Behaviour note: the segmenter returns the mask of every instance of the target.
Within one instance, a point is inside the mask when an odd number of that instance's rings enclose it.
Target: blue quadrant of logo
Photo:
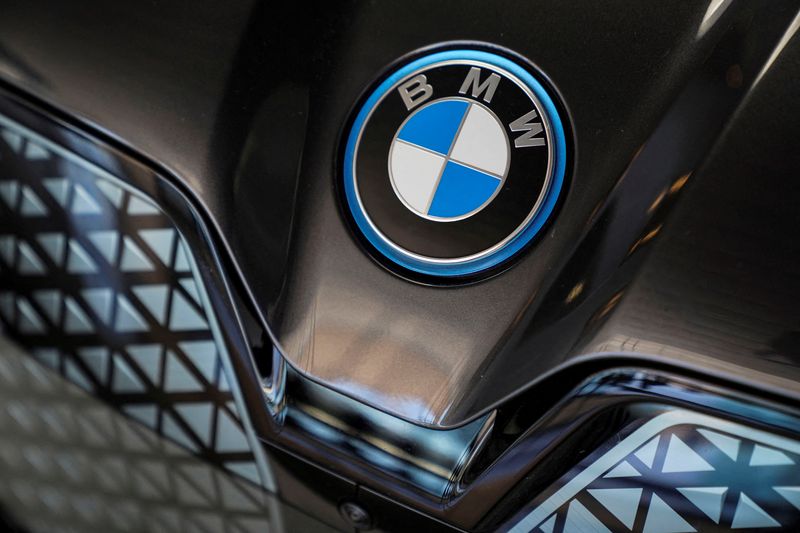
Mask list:
[[[478,208],[488,200],[500,185],[501,181],[497,178],[453,162],[449,161],[446,165],[428,212],[430,216],[445,217],[455,217],[462,216]]]
[[[436,102],[420,110],[408,119],[397,137],[402,140],[445,155],[448,153],[463,117],[469,105],[468,102],[457,100],[445,100],[447,101]]]

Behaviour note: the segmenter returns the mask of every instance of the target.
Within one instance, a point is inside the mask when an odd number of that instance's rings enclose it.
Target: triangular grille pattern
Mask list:
[[[646,533],[688,533],[696,531],[759,530],[795,532],[800,528],[800,443],[762,431],[683,410],[664,414],[679,423],[668,425],[653,435],[641,429],[622,439],[616,437],[536,498],[527,511],[521,512],[508,529],[515,532],[534,531],[567,533],[582,524],[592,531],[632,531]]]
[[[148,198],[74,156],[66,157],[60,148],[0,117],[0,321],[6,333],[48,365],[80,386],[118,406],[126,414],[215,463],[270,489],[271,480],[262,478],[244,426],[233,393],[223,386],[232,376],[221,376],[230,366],[224,346],[212,331],[213,313],[204,303],[203,281],[194,269],[191,250],[168,217]],[[267,464],[259,450],[260,465]]]
[[[194,456],[139,424],[128,419],[56,374],[45,369],[0,336],[0,498],[7,512],[29,532],[161,532],[208,531],[252,533],[281,530],[280,507],[275,496]],[[147,420],[149,407],[131,406],[133,418]]]

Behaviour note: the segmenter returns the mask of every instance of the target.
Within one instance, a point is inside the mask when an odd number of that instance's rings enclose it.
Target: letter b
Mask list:
[[[423,74],[419,74],[403,84],[398,89],[399,93],[408,110],[410,110],[430,98],[433,92],[433,87],[427,83],[427,77]]]

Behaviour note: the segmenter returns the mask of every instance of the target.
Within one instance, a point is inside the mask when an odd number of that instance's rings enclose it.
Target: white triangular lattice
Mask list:
[[[174,270],[180,273],[190,272],[190,268],[184,243],[181,240],[178,248],[174,265]]]
[[[142,239],[165,265],[171,265],[172,250],[175,239],[175,230],[168,228],[162,229],[150,229],[138,231]]]
[[[53,325],[59,325],[60,323],[62,312],[62,296],[60,292],[56,290],[42,290],[34,292],[33,297],[36,302],[43,311],[45,315]]]
[[[612,533],[609,529],[576,499],[570,502],[568,509],[564,527],[564,531],[576,532],[589,531],[597,533]]]
[[[698,432],[711,442],[726,455],[732,460],[736,462],[741,442],[739,439],[703,428],[699,428]]]
[[[166,284],[159,284],[155,285],[145,285],[132,287],[132,291],[140,301],[160,324],[164,324],[166,316],[166,306],[168,297],[170,290]]]
[[[645,444],[634,453],[635,457],[636,457],[649,468],[652,468],[659,442],[660,442],[660,436],[656,436]]]
[[[29,186],[23,186],[22,191],[22,199],[19,210],[22,215],[30,217],[40,217],[48,215],[48,210],[35,192]]]
[[[17,297],[17,303],[18,317],[17,326],[21,332],[29,334],[40,334],[45,332],[45,327],[42,320],[37,313],[26,299],[22,297]]]
[[[97,272],[98,268],[95,262],[78,241],[74,239],[70,239],[69,244],[69,250],[67,262],[67,272],[74,274],[89,274]]]
[[[718,524],[721,516],[724,500],[729,487],[688,487],[686,488],[677,488],[677,490],[713,521]]]
[[[542,533],[553,533],[557,517],[558,516],[554,515],[547,520],[538,526],[538,531]]]
[[[127,405],[123,407],[126,414],[150,428],[156,428],[157,426],[158,409],[153,405]]]
[[[0,184],[0,198],[2,198],[8,207],[13,210],[16,209],[19,193],[19,184],[15,181],[2,181]]]
[[[122,189],[106,180],[96,180],[95,183],[98,188],[101,192],[112,204],[115,208],[120,209],[123,197],[123,193]]]
[[[741,493],[734,515],[731,525],[731,529],[765,528],[780,527],[781,524],[772,517],[757,504],[745,493]]]
[[[643,533],[691,533],[697,531],[662,499],[657,495],[653,493],[644,524]]]
[[[113,368],[112,388],[114,392],[121,393],[144,392],[146,388],[138,376],[123,358],[119,354],[115,354],[113,358],[114,363]]]
[[[40,160],[49,158],[49,152],[43,147],[38,143],[28,139],[27,144],[25,150],[25,157],[29,160]]]
[[[37,235],[36,239],[39,244],[44,250],[50,259],[58,266],[62,266],[64,261],[66,244],[66,239],[64,235],[60,233],[42,233]]]
[[[591,489],[587,491],[621,522],[629,529],[633,528],[643,488],[609,488],[607,489]]]
[[[211,430],[213,406],[209,403],[184,403],[175,405],[175,410],[191,428],[204,445],[209,446],[211,437]]]
[[[64,364],[64,371],[65,375],[71,382],[75,383],[87,391],[93,391],[94,387],[86,377],[83,372],[75,363],[72,359],[65,359]]]
[[[217,410],[217,419],[215,449],[220,452],[240,452],[249,449],[249,444],[239,425],[231,419],[229,415],[223,410]]]
[[[143,371],[154,385],[159,386],[161,379],[161,360],[162,346],[158,344],[149,344],[145,345],[130,345],[126,347],[126,351],[139,368]]]
[[[99,383],[106,385],[108,383],[109,369],[109,349],[104,346],[92,346],[78,349],[78,354],[92,373]]]
[[[186,368],[179,358],[171,351],[167,351],[166,373],[164,386],[166,391],[171,392],[199,391],[203,388],[199,381]]]
[[[0,130],[0,136],[8,145],[14,152],[19,152],[22,146],[23,138],[20,134],[9,129],[5,129]]]
[[[0,256],[8,267],[13,268],[15,263],[16,237],[9,235],[0,235]]]
[[[185,432],[181,427],[169,413],[163,413],[162,430],[166,436],[181,445],[190,450],[195,451],[198,449],[196,444]]]
[[[81,295],[86,303],[104,324],[110,324],[111,316],[113,305],[113,291],[108,288],[92,288],[81,291]]]
[[[131,238],[126,236],[123,240],[123,250],[122,257],[120,261],[120,269],[124,272],[134,272],[151,271],[154,269],[154,265],[142,250]]]
[[[137,196],[131,195],[129,201],[127,212],[128,214],[137,216],[142,215],[156,215],[161,212],[151,203]]]
[[[74,192],[70,212],[77,215],[87,215],[102,214],[102,210],[101,208],[91,194],[81,185],[77,184],[74,188]]]
[[[211,383],[215,382],[217,363],[217,351],[215,343],[211,341],[184,341],[177,344],[190,359],[197,370]]]
[[[749,464],[749,466],[778,466],[794,464],[794,461],[784,453],[776,449],[757,444],[754,447]]]
[[[800,511],[800,486],[777,486],[772,488],[777,492],[793,506]]]
[[[88,238],[92,243],[100,254],[105,258],[107,262],[113,266],[116,265],[117,259],[117,254],[119,239],[119,232],[112,230],[102,230],[87,233]]]
[[[138,332],[147,331],[149,328],[146,322],[141,315],[124,295],[117,295],[117,305],[115,325],[116,331],[123,332]]]
[[[613,478],[632,477],[637,477],[642,475],[628,462],[624,461],[615,467],[607,473],[604,477],[609,479]]]
[[[680,439],[676,434],[671,435],[669,444],[663,466],[662,472],[667,473],[708,471],[713,471],[714,467]]]
[[[169,328],[175,331],[183,331],[192,330],[205,329],[209,326],[206,321],[198,310],[180,293],[176,291],[173,294],[170,315]]]
[[[44,187],[61,207],[66,207],[70,188],[70,182],[65,178],[47,178],[42,181]]]
[[[64,320],[64,328],[66,332],[71,334],[90,333],[94,331],[94,325],[77,303],[70,297],[66,297],[65,300],[66,308],[66,312]]]
[[[200,295],[196,284],[193,278],[186,278],[179,280],[180,285],[181,285],[191,297],[194,302],[198,305],[202,305]]]
[[[19,255],[17,267],[17,271],[21,274],[28,275],[40,275],[46,273],[47,270],[43,262],[27,242],[23,241],[18,241],[18,247]]]
[[[258,468],[254,462],[250,461],[251,462],[229,462],[225,463],[225,467],[230,471],[257,484],[261,483]]]

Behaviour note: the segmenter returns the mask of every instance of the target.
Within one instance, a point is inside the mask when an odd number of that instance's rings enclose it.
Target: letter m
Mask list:
[[[486,103],[490,103],[493,97],[501,78],[498,74],[492,73],[482,84],[480,81],[481,69],[477,67],[471,67],[463,83],[459,90],[459,94],[466,94],[468,90],[471,91],[471,96],[476,99],[481,97],[481,94],[485,93],[483,99]]]

